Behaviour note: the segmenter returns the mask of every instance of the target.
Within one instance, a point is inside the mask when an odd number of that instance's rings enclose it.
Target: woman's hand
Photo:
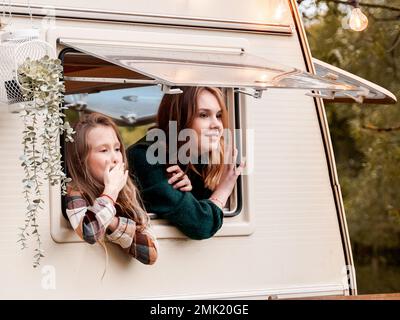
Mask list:
[[[128,170],[125,170],[124,163],[117,163],[110,171],[110,163],[107,159],[104,174],[104,187],[105,185],[104,193],[112,197],[115,203],[117,199],[119,194],[119,193],[126,184],[128,177]]]
[[[187,192],[192,190],[192,187],[190,179],[188,177],[178,165],[174,165],[174,166],[169,167],[166,169],[168,173],[169,178],[168,183],[172,185],[174,189],[178,189],[181,191],[185,191]]]
[[[237,162],[238,151],[236,147],[233,154],[229,158],[228,164],[225,164],[224,172],[223,173],[220,180],[220,184],[223,183],[230,182],[230,184],[233,184],[232,189],[235,184],[237,179],[243,172],[243,170],[245,166],[245,162],[243,160],[238,167],[236,164]]]
[[[219,183],[210,198],[211,202],[212,201],[221,208],[225,207],[226,202],[231,194],[236,183],[237,179],[243,172],[245,165],[244,161],[241,162],[239,166],[236,166],[238,151],[235,147],[233,154],[230,152],[227,153],[228,159],[228,163],[224,165],[225,167]]]

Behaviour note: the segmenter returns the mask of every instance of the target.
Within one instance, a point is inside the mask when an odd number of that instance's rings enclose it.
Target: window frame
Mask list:
[[[241,136],[237,134],[236,130],[241,129],[240,108],[240,98],[236,88],[223,88],[225,91],[227,100],[229,100],[228,95],[230,90],[233,90],[233,98],[231,103],[233,106],[232,111],[229,107],[229,101],[226,101],[228,108],[228,114],[233,120],[233,122],[230,129],[233,130],[234,136],[233,140],[238,149],[238,153],[241,154],[242,146]],[[242,176],[239,176],[235,185],[233,192],[235,195],[234,208],[226,210],[225,207],[223,210],[224,218],[229,218],[237,216],[242,212],[243,206],[243,201]],[[61,145],[61,155],[62,167],[67,177],[68,175],[68,170],[66,164],[66,159],[65,134],[63,133],[61,137],[62,144]],[[60,52],[59,56],[62,66],[64,63],[65,55],[69,53],[82,53],[74,48],[67,47]],[[66,211],[66,205],[65,196],[61,194],[61,202],[62,214],[65,219],[69,221]],[[159,217],[155,214],[151,214],[150,217],[152,221],[157,220],[166,220]],[[228,200],[230,204],[232,201],[231,195]]]

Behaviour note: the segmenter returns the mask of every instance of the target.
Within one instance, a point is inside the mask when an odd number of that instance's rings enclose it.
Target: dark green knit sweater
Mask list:
[[[139,189],[147,211],[156,214],[161,218],[167,219],[169,221],[190,238],[199,240],[212,237],[222,226],[223,218],[223,212],[218,206],[208,199],[212,193],[209,189],[205,188],[202,178],[197,174],[193,173],[188,173],[193,188],[191,192],[184,192],[174,189],[172,185],[168,184],[168,179],[166,170],[167,166],[160,164],[149,164],[146,159],[146,152],[151,142],[147,142],[143,139],[128,148],[127,153],[131,176],[135,176],[135,181]],[[197,165],[196,169],[201,170],[203,165]]]

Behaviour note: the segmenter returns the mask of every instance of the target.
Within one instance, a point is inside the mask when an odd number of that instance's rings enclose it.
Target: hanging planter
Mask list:
[[[19,235],[19,241],[23,248],[27,248],[27,239],[31,233],[36,239],[37,246],[35,250],[33,267],[38,266],[44,254],[38,228],[38,216],[44,202],[41,189],[45,179],[53,186],[59,183],[63,194],[66,194],[66,183],[70,181],[63,172],[59,140],[60,134],[65,133],[65,141],[73,141],[72,137],[73,131],[68,122],[64,122],[62,109],[67,109],[62,106],[65,88],[61,80],[63,68],[59,59],[53,59],[46,56],[37,60],[27,59],[18,69],[18,81],[25,101],[23,111],[20,113],[24,123],[23,138],[23,148],[24,152],[21,159],[25,175],[23,180],[24,196],[27,205],[25,223]]]
[[[26,102],[26,97],[24,97],[19,81],[17,72],[18,66],[22,64],[27,59],[36,60],[41,58],[46,55],[53,56],[54,54],[54,50],[47,42],[39,40],[39,35],[38,30],[32,29],[5,32],[1,37],[0,50],[0,102],[10,105]]]

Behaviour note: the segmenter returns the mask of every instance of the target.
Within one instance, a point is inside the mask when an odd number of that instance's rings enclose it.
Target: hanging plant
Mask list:
[[[19,241],[23,249],[27,247],[27,239],[31,235],[36,237],[36,245],[33,266],[37,267],[44,256],[38,225],[38,215],[44,204],[42,189],[43,184],[46,179],[53,186],[60,183],[62,193],[66,194],[66,184],[71,180],[63,173],[59,140],[60,134],[65,133],[65,141],[73,141],[72,137],[73,131],[68,122],[63,120],[64,114],[61,109],[66,109],[62,105],[65,89],[63,82],[61,81],[63,68],[59,59],[51,59],[46,56],[40,59],[32,61],[28,58],[18,69],[18,78],[24,98],[24,108],[21,114],[24,125],[22,142],[23,146],[23,154],[20,158],[25,175],[23,179],[23,192],[26,203],[25,224],[20,228]]]

